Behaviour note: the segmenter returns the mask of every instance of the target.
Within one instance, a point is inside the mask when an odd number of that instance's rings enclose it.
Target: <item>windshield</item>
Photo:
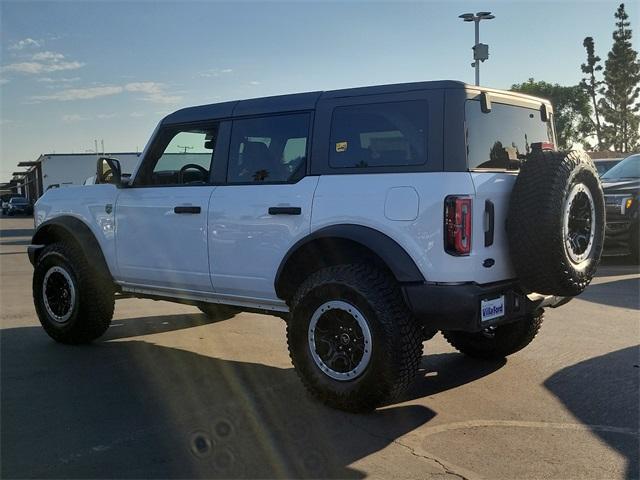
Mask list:
[[[26,204],[28,203],[26,199],[22,198],[14,198],[10,199],[9,203],[14,204]]]
[[[632,155],[626,158],[605,173],[602,177],[604,179],[615,179],[640,178],[640,153],[635,155]]]
[[[540,110],[493,102],[491,111],[487,114],[481,111],[480,100],[468,100],[465,109],[467,136],[468,169],[519,169],[519,160],[531,151],[531,144],[539,142],[553,142],[553,132],[551,122],[542,122]]]

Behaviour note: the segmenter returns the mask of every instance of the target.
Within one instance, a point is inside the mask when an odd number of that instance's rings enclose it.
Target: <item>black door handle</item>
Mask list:
[[[299,207],[270,207],[267,212],[271,215],[300,215],[301,213],[301,208]]]
[[[197,214],[201,213],[201,207],[199,206],[176,206],[174,209],[174,213],[179,214]]]
[[[485,226],[484,239],[484,245],[487,247],[492,245],[494,241],[495,212],[494,205],[490,200],[485,200],[485,212],[487,223]]]

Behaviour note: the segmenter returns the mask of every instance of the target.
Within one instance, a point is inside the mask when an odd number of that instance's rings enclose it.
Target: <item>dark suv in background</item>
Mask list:
[[[640,245],[640,223],[639,218],[640,214],[638,205],[640,200],[640,153],[628,157],[602,175],[601,179],[605,196],[606,216],[605,251],[612,254],[625,254],[630,253],[637,263],[640,259],[639,249]]]
[[[29,200],[23,197],[14,197],[9,200],[6,211],[6,214],[10,216],[17,215],[33,215],[33,207]]]

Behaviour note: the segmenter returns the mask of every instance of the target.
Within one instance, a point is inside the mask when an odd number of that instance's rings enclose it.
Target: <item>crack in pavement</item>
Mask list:
[[[462,480],[473,480],[469,477],[461,474],[455,471],[448,465],[438,458],[419,453],[412,447],[401,442],[400,440],[388,437],[384,435],[373,432],[351,420],[351,418],[345,415],[347,423],[373,437],[382,439],[391,443],[399,446],[409,451],[410,454],[416,457],[431,461],[437,465],[443,470],[445,474],[456,476]]]

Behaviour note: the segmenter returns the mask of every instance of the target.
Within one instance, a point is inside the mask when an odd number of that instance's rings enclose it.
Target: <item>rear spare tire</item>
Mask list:
[[[508,236],[511,259],[517,275],[525,288],[530,291],[548,295],[573,296],[580,294],[590,282],[594,275],[601,256],[604,237],[605,216],[603,192],[595,166],[587,153],[577,151],[561,152],[535,150],[527,158],[521,167],[512,192],[507,221]]]

